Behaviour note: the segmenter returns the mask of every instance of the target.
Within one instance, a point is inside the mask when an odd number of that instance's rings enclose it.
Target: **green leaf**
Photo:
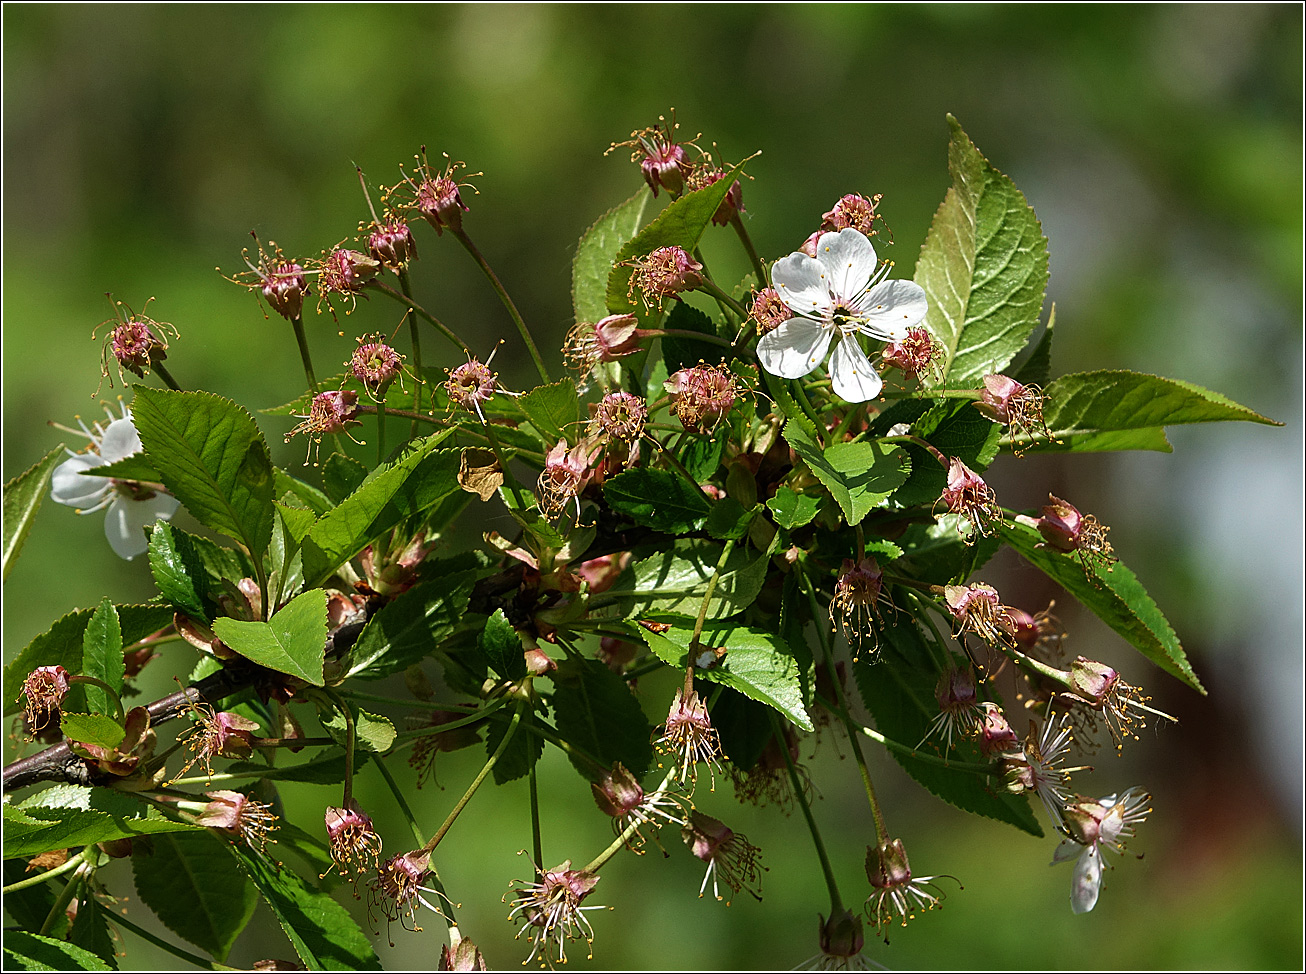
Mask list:
[[[233,402],[208,393],[187,393],[137,386],[132,406],[134,421],[150,460],[157,468],[163,482],[199,522],[244,544],[253,557],[260,558],[269,543],[272,525],[273,472],[265,440],[250,414]]]
[[[710,536],[719,540],[740,539],[746,535],[758,512],[758,508],[746,509],[737,501],[730,497],[726,497],[715,503],[704,527]]]
[[[544,741],[540,735],[529,732],[524,725],[533,717],[529,711],[522,715],[522,719],[514,736],[493,768],[493,776],[496,784],[502,784],[525,776],[543,753]],[[510,725],[510,717],[502,709],[495,712],[487,718],[486,753],[491,756],[498,748]]]
[[[326,580],[342,563],[356,554],[370,541],[408,518],[426,511],[446,496],[460,490],[457,480],[459,450],[435,450],[455,430],[449,429],[410,443],[398,458],[375,469],[352,494],[314,524],[301,545],[305,586],[316,586]]]
[[[717,344],[680,336],[664,336],[661,341],[662,354],[669,374],[697,365],[701,360],[710,363],[719,362],[722,358],[723,347]],[[686,330],[716,336],[716,330],[712,321],[704,312],[683,302],[676,302],[665,322],[666,329]]]
[[[297,497],[310,509],[319,516],[332,508],[333,502],[324,492],[287,473],[280,468],[274,467],[274,488],[276,496],[284,498],[287,492]]]
[[[879,440],[835,444],[823,450],[804,425],[790,421],[785,424],[783,436],[837,501],[849,526],[859,524],[869,511],[883,503],[908,477],[911,467],[907,454],[900,448]]]
[[[574,445],[578,437],[577,431],[571,428],[580,422],[580,401],[574,382],[568,377],[552,384],[539,386],[528,393],[515,399],[516,406],[531,423],[552,444],[565,437]]]
[[[947,457],[960,459],[971,469],[982,473],[998,453],[1002,434],[1001,427],[985,417],[968,401],[945,400],[922,416],[914,430]],[[911,463],[911,474],[893,496],[892,503],[901,508],[931,504],[939,500],[947,481],[947,471],[930,452],[914,443],[903,444]]]
[[[634,196],[605,213],[586,231],[579,241],[572,268],[572,297],[576,322],[596,323],[608,314],[606,297],[608,281],[616,255],[623,245],[636,234],[651,195],[647,188],[641,188]]]
[[[916,265],[915,279],[930,299],[925,324],[943,345],[946,385],[956,388],[974,386],[983,375],[1000,372],[1024,346],[1039,320],[1048,274],[1047,243],[1036,215],[1009,178],[992,167],[971,142],[955,119],[950,115],[949,168],[953,182],[935,216]]]
[[[231,856],[224,841],[204,830],[191,833],[178,833],[156,836],[148,843],[135,843],[131,857],[136,889],[141,900],[154,911],[169,930],[213,955],[219,961],[224,961],[234,941],[248,923],[258,902],[258,892]]]
[[[65,712],[61,714],[60,728],[64,735],[72,741],[109,748],[116,747],[125,738],[125,730],[115,719],[102,713],[80,714]],[[87,691],[99,688],[87,687]],[[103,697],[103,690],[98,691]]]
[[[186,614],[202,622],[210,622],[210,616],[204,605],[204,598],[208,591],[206,570],[198,553],[185,532],[175,529],[167,521],[157,521],[152,531],[149,547],[150,567],[160,594],[170,603]]]
[[[703,492],[676,473],[646,468],[633,468],[604,481],[603,487],[604,497],[611,508],[638,523],[669,534],[683,534],[701,529],[711,510],[711,503]]]
[[[719,666],[709,670],[695,670],[696,678],[720,683],[776,710],[799,728],[811,732],[813,726],[803,704],[798,665],[788,646],[775,634],[756,629],[718,624],[704,626],[700,639],[700,647],[709,648],[726,647],[727,653]],[[653,652],[669,665],[683,669],[686,665],[693,629],[676,626],[660,636],[640,626],[640,634]]]
[[[9,858],[34,856],[51,850],[77,847],[115,839],[158,833],[190,830],[198,827],[167,819],[157,810],[132,796],[109,789],[67,785],[50,789],[33,796],[18,806],[4,804],[4,857]]]
[[[1095,562],[1087,572],[1077,556],[1042,546],[1042,536],[1034,529],[1022,523],[1003,523],[999,529],[1000,537],[1024,558],[1059,584],[1150,660],[1166,671],[1202,693],[1207,693],[1193,672],[1177,636],[1159,609],[1129,568],[1119,561],[1105,569]]]
[[[352,651],[348,675],[368,679],[377,679],[402,670],[433,652],[464,618],[475,574],[469,571],[453,573],[441,573],[414,586],[394,599],[368,621]]]
[[[316,686],[323,685],[323,663],[327,630],[326,593],[320,589],[312,589],[297,597],[272,616],[268,622],[249,622],[224,617],[213,620],[213,631],[229,648],[254,662],[274,670],[292,675]]]
[[[388,718],[357,709],[354,714],[356,741],[359,750],[383,753],[394,743],[396,732],[393,724]],[[327,712],[320,712],[319,719],[324,730],[338,743],[345,747],[347,740],[347,728],[344,715],[337,710],[332,709]]]
[[[728,758],[735,771],[746,772],[754,768],[774,735],[770,707],[729,690],[719,693],[711,708],[712,726],[718,731],[722,751]],[[700,696],[704,690],[699,687]],[[759,799],[759,805],[765,802]]]
[[[75,918],[68,936],[71,943],[89,951],[112,968],[117,969],[116,948],[108,923],[111,913],[99,901],[94,893],[83,885],[79,891]]]
[[[873,665],[865,661],[854,664],[854,674],[866,707],[873,716],[878,730],[889,739],[913,749],[925,738],[939,709],[933,692],[937,676],[929,652],[914,622],[885,627],[880,638],[881,661]],[[912,777],[938,797],[963,810],[1002,821],[1037,836],[1044,835],[1024,795],[1012,795],[1004,790],[1002,778],[934,763],[891,749],[889,753]],[[949,753],[950,759],[971,764],[990,765],[973,742],[966,742]]]
[[[678,458],[692,479],[699,484],[706,482],[716,473],[720,465],[727,437],[723,436],[698,436],[688,435],[682,444],[678,444],[676,451]]]
[[[747,159],[716,182],[700,190],[683,194],[618,251],[607,280],[607,309],[613,313],[635,313],[646,328],[660,316],[661,311],[647,309],[643,303],[629,296],[629,282],[634,268],[622,265],[629,259],[646,255],[659,247],[678,246],[692,254],[708,224],[733,184],[742,175]]]
[[[640,705],[624,679],[598,660],[573,657],[559,661],[553,680],[556,688],[553,699],[556,730],[562,739],[597,759],[608,769],[618,760],[638,778],[644,774],[652,760],[651,727]],[[569,754],[576,769],[589,780],[598,780],[599,771],[587,762]]]
[[[355,491],[367,477],[368,468],[359,461],[340,453],[332,453],[323,464],[323,480],[324,492],[332,502],[338,504]]]
[[[81,674],[104,682],[116,693],[121,694],[125,670],[122,633],[118,614],[107,595],[93,613],[83,634],[83,654]],[[84,690],[88,708],[97,713],[112,713],[114,708],[106,691],[95,685],[85,685]]]
[[[925,583],[941,585],[961,582],[986,562],[1000,546],[1000,541],[993,535],[979,539],[973,544],[968,543],[959,531],[960,519],[958,515],[948,514],[929,524],[912,524],[899,540],[902,550],[901,561],[894,570]]]
[[[723,549],[721,545],[709,541],[681,539],[668,548],[636,562],[633,567],[636,591],[648,594],[649,598],[637,598],[633,614],[664,613],[696,617]],[[752,604],[761,590],[769,563],[769,558],[736,546],[727,559],[708,604],[706,619],[713,620],[737,614]]]
[[[806,494],[800,494],[786,486],[780,486],[773,497],[767,500],[766,506],[771,511],[775,521],[780,527],[790,530],[806,525],[815,517],[820,504],[820,498]]]
[[[46,632],[34,638],[4,669],[3,685],[5,714],[16,712],[22,693],[22,683],[30,672],[40,666],[61,665],[71,673],[80,673],[83,668],[83,637],[94,610],[80,609],[63,616]],[[129,645],[172,623],[173,609],[169,606],[151,605],[117,605],[117,609],[124,643]]]
[[[3,490],[3,578],[7,579],[29,532],[33,521],[39,508],[52,473],[62,456],[63,444],[59,444],[34,465],[5,484]]]
[[[309,970],[381,970],[380,962],[368,939],[346,910],[327,893],[310,885],[288,868],[277,869],[265,858],[240,845],[228,848],[269,904],[299,957]]]
[[[1054,302],[1051,307],[1045,328],[1040,338],[1028,356],[1011,377],[1024,385],[1046,386],[1051,378],[1051,355],[1055,324],[1056,307]]]
[[[109,971],[114,969],[89,951],[69,943],[20,930],[5,931],[3,953],[5,970],[50,971],[82,970],[89,971]]]
[[[525,663],[521,638],[507,618],[501,608],[486,620],[485,628],[478,636],[478,645],[492,669],[501,677],[508,680],[518,680],[525,676]]]
[[[1023,445],[1026,450],[1045,452],[1094,452],[1131,449],[1171,450],[1163,432],[1164,426],[1219,421],[1247,421],[1270,425],[1283,425],[1213,392],[1188,382],[1132,372],[1105,370],[1061,376],[1045,388],[1044,419],[1057,442],[1049,442],[1040,433],[1032,438],[1024,434],[1003,441]]]
[[[54,906],[55,894],[50,883],[42,883],[4,894],[2,906],[19,928],[39,930]],[[27,862],[21,859],[9,859],[3,863],[3,882],[6,887],[32,877],[33,873],[27,870]],[[56,938],[62,939],[68,932],[69,925],[66,911],[62,917],[57,916],[49,933]]]

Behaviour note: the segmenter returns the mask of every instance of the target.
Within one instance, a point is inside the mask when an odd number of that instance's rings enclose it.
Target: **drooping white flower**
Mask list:
[[[1099,800],[1081,797],[1065,808],[1065,826],[1069,837],[1063,840],[1054,853],[1053,864],[1077,858],[1072,884],[1072,909],[1076,914],[1090,912],[1097,903],[1103,876],[1102,849],[1124,854],[1124,840],[1133,836],[1135,826],[1142,823],[1151,812],[1150,796],[1143,788],[1135,786],[1118,795],[1109,795]]]
[[[87,452],[73,454],[52,472],[51,497],[54,502],[77,508],[80,515],[106,509],[105,535],[115,553],[128,561],[148,549],[144,528],[160,519],[167,520],[177,511],[179,501],[156,485],[105,477],[83,476],[83,471],[122,460],[142,450],[141,440],[132,422],[129,410],[124,405],[122,418],[117,418],[107,409],[110,421],[104,426],[97,422],[89,429],[79,420],[81,431],[91,440]]]
[[[783,378],[801,378],[817,368],[824,360],[832,340],[835,344],[828,370],[835,394],[850,402],[866,402],[879,394],[883,382],[858,342],[858,333],[884,342],[904,338],[907,329],[923,320],[928,308],[924,290],[912,281],[883,279],[892,265],[879,266],[872,242],[857,229],[850,227],[818,237],[815,258],[798,251],[776,262],[772,275],[773,285],[794,316],[761,337],[756,351],[764,369]]]

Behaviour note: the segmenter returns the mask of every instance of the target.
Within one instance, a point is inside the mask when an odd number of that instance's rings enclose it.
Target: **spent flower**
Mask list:
[[[760,902],[762,877],[765,868],[760,865],[760,849],[749,842],[745,836],[732,830],[716,819],[694,810],[687,826],[682,829],[682,838],[694,856],[708,864],[698,895],[703,897],[707,884],[711,881],[716,900],[728,900],[743,889]],[[720,894],[719,887],[724,884],[729,894],[724,897]]]
[[[648,254],[622,263],[632,268],[627,297],[633,300],[635,292],[639,292],[645,308],[661,310],[665,299],[674,297],[684,291],[695,289],[703,283],[702,265],[685,250],[677,246],[658,247]]]
[[[837,201],[830,211],[822,215],[821,231],[837,231],[847,228],[854,228],[869,238],[878,234],[877,222],[883,225],[884,219],[877,209],[883,198],[882,194],[876,194],[869,198],[856,194],[846,194]]]
[[[322,879],[336,868],[342,876],[353,879],[354,883],[367,872],[377,869],[382,848],[382,840],[374,828],[371,818],[363,812],[354,801],[343,807],[326,807],[324,815],[331,864],[325,872],[318,876]]]
[[[179,332],[171,323],[155,321],[143,312],[137,313],[120,301],[115,301],[109,293],[108,298],[114,310],[114,316],[93,329],[92,338],[106,325],[113,325],[101,349],[101,366],[102,378],[108,378],[112,389],[110,358],[116,361],[119,381],[126,384],[122,372],[124,368],[140,378],[148,375],[151,366],[166,359],[169,339],[179,338]],[[146,309],[153,299],[146,301]]]
[[[526,925],[516,934],[519,939],[524,933],[531,944],[531,950],[523,965],[528,964],[538,956],[542,965],[552,965],[555,958],[558,963],[566,963],[566,941],[584,938],[592,960],[593,929],[585,915],[586,911],[606,909],[600,905],[586,906],[581,905],[593,890],[600,878],[597,874],[571,869],[571,860],[567,860],[551,870],[537,870],[538,882],[514,881],[516,893],[509,915],[510,920],[523,919]]]
[[[1053,864],[1076,859],[1071,895],[1072,911],[1078,914],[1092,911],[1098,899],[1103,879],[1102,851],[1107,850],[1123,855],[1125,841],[1133,836],[1135,827],[1145,821],[1151,811],[1151,797],[1143,788],[1135,786],[1118,795],[1112,794],[1097,800],[1080,796],[1066,807],[1065,830],[1068,836],[1054,852]]]
[[[696,784],[699,762],[707,764],[714,789],[715,774],[721,755],[720,739],[717,730],[713,727],[706,705],[692,689],[686,698],[682,689],[677,689],[665,723],[655,745],[660,752],[676,757],[677,763],[673,773],[681,783]]]
[[[315,448],[319,447],[323,436],[343,434],[354,440],[348,430],[350,425],[361,425],[361,421],[356,419],[358,394],[351,390],[329,390],[313,395],[307,416],[295,413],[295,417],[305,420],[285,434],[286,443],[297,434],[306,434],[311,442],[305,463],[316,452]]]
[[[959,515],[959,531],[969,523],[971,530],[963,533],[967,540],[973,542],[979,537],[985,537],[992,532],[994,523],[1002,523],[1003,513],[995,494],[982,478],[968,467],[961,459],[953,457],[949,463],[946,485],[938,502],[945,505],[949,513]]]
[[[383,401],[388,388],[400,374],[404,357],[393,348],[381,340],[383,336],[377,334],[357,337],[358,344],[348,364],[350,373],[361,382],[374,401]]]
[[[278,818],[271,810],[271,806],[255,800],[240,792],[223,790],[205,793],[210,800],[197,819],[197,824],[225,832],[238,838],[257,852],[265,853],[267,843],[271,834],[275,829]]]
[[[632,148],[631,162],[639,162],[642,174],[656,198],[660,188],[666,188],[673,197],[679,195],[684,188],[685,182],[694,167],[686,154],[686,145],[698,150],[693,138],[682,143],[676,141],[676,132],[680,125],[674,121],[674,113],[670,122],[660,115],[658,124],[632,132],[627,141],[612,144],[604,155],[622,147]]]
[[[68,671],[61,665],[39,666],[29,673],[23,682],[22,688],[26,699],[24,718],[27,731],[33,738],[50,726],[58,723],[61,714],[60,707],[70,687]]]
[[[855,563],[850,559],[844,559],[841,572],[836,582],[829,609],[832,626],[838,629],[853,649],[855,660],[862,649],[869,644],[872,656],[878,654],[879,603],[883,597],[883,574],[874,557],[864,557]]]
[[[866,872],[873,889],[866,902],[866,914],[879,935],[885,935],[889,926],[897,921],[903,926],[921,910],[931,910],[940,905],[945,896],[935,882],[938,876],[913,877],[902,842],[895,839],[868,848],[865,863]]]
[[[710,433],[729,411],[739,395],[735,378],[724,362],[714,366],[703,364],[677,371],[666,380],[663,387],[671,396],[671,410],[686,429],[699,433]]]
[[[413,176],[403,172],[404,185],[413,196],[406,206],[414,209],[441,235],[446,227],[457,233],[462,230],[462,214],[470,209],[462,200],[460,190],[465,187],[476,191],[474,185],[456,180],[457,171],[466,167],[466,163],[453,161],[444,153],[445,168],[437,175],[430,166],[424,144],[416,157],[417,163]],[[478,172],[470,175],[474,177],[483,174]]]
[[[390,923],[398,921],[404,929],[417,933],[422,931],[416,916],[417,906],[424,906],[442,917],[447,915],[422,894],[447,898],[437,889],[423,885],[431,875],[429,851],[416,850],[407,853],[395,855],[386,861],[368,883],[368,911],[370,920],[378,913],[385,918],[388,940]]]
[[[1054,439],[1044,419],[1044,395],[1037,385],[1025,385],[1005,375],[994,374],[984,376],[981,398],[974,404],[984,415],[1007,428],[1011,434],[1013,454],[1020,456],[1026,441],[1031,440],[1038,434],[1049,440]]]
[[[927,314],[925,291],[911,280],[884,280],[893,264],[879,264],[871,241],[860,231],[851,227],[832,233],[822,233],[817,241],[815,258],[799,251],[777,261],[772,272],[773,284],[794,316],[760,338],[756,351],[764,369],[789,380],[804,377],[822,364],[833,341],[835,345],[828,369],[834,392],[848,402],[862,402],[878,397],[883,383],[858,341],[859,334],[887,342],[898,340]]]

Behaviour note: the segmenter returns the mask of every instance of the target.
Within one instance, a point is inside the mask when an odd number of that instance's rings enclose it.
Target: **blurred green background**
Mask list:
[[[390,183],[422,142],[482,171],[466,225],[526,314],[554,372],[570,317],[569,274],[574,241],[599,214],[643,185],[625,155],[602,150],[668,111],[732,162],[760,148],[744,192],[750,233],[767,260],[794,250],[843,192],[882,193],[901,275],[908,276],[947,181],[945,112],[954,113],[983,152],[1025,192],[1048,234],[1058,323],[1054,372],[1130,367],[1203,384],[1289,425],[1176,428],[1173,454],[1004,459],[991,478],[1006,506],[1038,506],[1050,489],[1113,526],[1112,541],[1167,613],[1211,693],[1203,698],[1163,676],[1092,618],[1064,610],[1073,651],[1112,662],[1182,722],[1148,731],[1118,759],[1106,749],[1077,787],[1099,795],[1141,782],[1153,792],[1155,812],[1107,879],[1097,911],[1077,918],[1069,910],[1070,867],[1047,868],[1054,846],[937,804],[879,753],[872,758],[886,810],[918,873],[952,873],[964,883],[943,909],[865,951],[890,968],[1296,968],[1302,963],[1302,614],[1301,583],[1302,7],[1293,4],[1135,6],[4,6],[3,476],[14,477],[62,439],[46,422],[97,416],[98,350],[89,333],[109,312],[105,290],[182,330],[167,364],[184,387],[211,389],[256,409],[286,402],[303,388],[290,328],[213,270],[236,271],[251,229],[302,256],[346,238],[366,212],[352,167]],[[726,782],[701,805],[764,847],[765,902],[698,900],[699,865],[667,834],[668,853],[614,859],[592,899],[616,910],[592,915],[594,960],[577,944],[572,966],[632,968],[793,967],[816,953],[817,913],[828,905],[801,818],[737,805]],[[98,520],[46,502],[4,594],[5,659],[70,608],[149,596],[149,566],[115,559]],[[507,881],[529,874],[525,787],[520,783],[482,792],[436,856],[443,878],[492,966],[515,966],[527,952],[505,921]],[[497,363],[509,388],[531,381],[507,318],[457,244],[418,225],[417,297],[483,352],[507,337]],[[826,740],[811,769],[822,798],[815,808],[850,903],[869,892],[860,861],[873,834],[848,749]],[[546,861],[587,860],[608,842],[608,826],[565,761],[549,760],[541,777]],[[319,375],[348,358],[355,334],[397,326],[396,308],[373,301],[350,318],[308,320]],[[446,755],[415,807],[432,829],[478,767],[475,751]],[[388,968],[429,968],[444,931],[433,917],[424,934],[375,938]],[[1011,560],[984,572],[1010,602],[1035,610],[1059,593]],[[230,962],[292,954],[263,907]],[[369,769],[359,784],[394,852],[407,834]],[[292,817],[310,828],[336,790],[298,785],[283,792]],[[725,230],[704,245],[719,278],[746,268]],[[124,966],[169,968],[175,961],[128,933]],[[288,420],[261,420],[279,464],[300,464],[304,444],[281,445]],[[177,648],[145,672],[160,687],[191,666]],[[672,684],[648,679],[640,693],[656,723]],[[115,891],[134,907],[129,869],[117,867]],[[426,340],[425,360],[457,364],[447,347]]]

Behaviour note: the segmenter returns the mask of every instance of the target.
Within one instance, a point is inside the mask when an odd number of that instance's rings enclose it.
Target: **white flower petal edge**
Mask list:
[[[51,499],[57,503],[78,508],[91,508],[101,503],[111,487],[104,478],[84,477],[81,472],[102,465],[103,461],[97,454],[78,454],[60,464],[51,475]]]
[[[854,228],[846,228],[837,232],[823,234],[817,242],[817,258],[828,277],[831,294],[841,296],[846,300],[854,299],[868,287],[877,269],[877,257],[873,246],[867,237]]]
[[[917,324],[927,315],[928,303],[924,289],[911,280],[886,280],[870,289],[859,302],[864,332],[883,341],[898,341],[905,337],[907,330]]]
[[[758,343],[757,352],[762,365],[771,373],[787,379],[799,378],[810,373],[824,360],[833,332],[823,327],[820,322],[805,317],[794,317],[762,336]]]
[[[171,495],[159,492],[152,497],[137,501],[120,495],[113,500],[107,512],[105,524],[106,538],[116,554],[129,561],[148,550],[148,540],[144,529],[159,520],[169,520],[179,507],[179,501]]]
[[[839,341],[830,359],[830,375],[833,391],[847,402],[863,402],[875,398],[881,390],[883,382],[856,340],[855,336],[849,335]]]
[[[1099,896],[1102,879],[1102,864],[1097,845],[1090,845],[1083,850],[1076,864],[1072,881],[1071,899],[1073,913],[1080,914],[1090,912],[1095,906]]]

